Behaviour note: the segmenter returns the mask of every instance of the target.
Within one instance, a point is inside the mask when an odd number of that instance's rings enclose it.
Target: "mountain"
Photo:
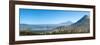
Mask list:
[[[70,21],[66,21],[68,22],[59,23],[64,26],[68,26],[74,23]]]
[[[51,32],[58,33],[67,33],[65,32],[70,33],[80,33],[89,32],[90,28],[90,20],[89,16],[85,15],[86,16],[83,16],[80,20],[75,23],[72,24],[68,26],[61,26],[54,29],[55,30]]]

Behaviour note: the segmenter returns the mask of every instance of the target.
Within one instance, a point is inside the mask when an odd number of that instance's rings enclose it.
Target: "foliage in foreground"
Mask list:
[[[89,33],[90,31],[85,32],[80,30],[70,30],[64,31],[66,30],[61,31],[57,31],[47,32],[38,32],[26,30],[22,31],[20,31],[20,35],[47,35],[60,34],[70,34],[83,33]]]

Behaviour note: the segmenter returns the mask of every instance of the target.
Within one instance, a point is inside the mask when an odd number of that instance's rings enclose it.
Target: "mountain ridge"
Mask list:
[[[21,31],[22,36],[24,34],[29,35],[29,34],[32,35],[39,35],[52,34],[67,34],[80,33],[89,33],[90,31],[90,17],[86,15],[85,14],[82,18],[75,23],[71,23],[73,24],[66,26],[67,25],[62,25],[58,24],[60,25],[54,25],[56,26],[52,25],[51,26],[49,25],[50,26],[46,25],[45,26],[43,25],[35,25],[29,29],[28,29],[25,31]],[[32,28],[33,28],[33,30],[29,30]],[[23,28],[25,28],[24,26]],[[26,25],[26,27],[27,27],[27,26]],[[29,25],[29,27],[30,27],[30,26]],[[21,27],[20,26],[20,28],[21,28]],[[28,34],[26,34],[26,33],[27,33]],[[32,34],[30,34],[30,33],[31,33]]]
[[[75,23],[71,24],[73,25],[68,26],[64,26],[56,27],[58,28],[54,29],[55,31],[53,32],[55,32],[68,31],[69,29],[69,32],[74,31],[72,32],[78,31],[76,32],[89,32],[89,26],[90,28],[89,24],[90,26],[89,22],[90,24],[90,20],[86,14],[85,16],[83,16],[80,20]],[[79,31],[79,30],[80,30],[81,31]]]

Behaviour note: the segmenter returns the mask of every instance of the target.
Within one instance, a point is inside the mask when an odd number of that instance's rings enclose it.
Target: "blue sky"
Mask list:
[[[85,15],[90,15],[89,12],[90,11],[79,11],[65,10],[48,10],[44,9],[46,10],[42,9],[28,9],[20,8],[19,10],[20,20],[20,24],[57,24],[69,21],[72,21],[74,23],[80,19]]]

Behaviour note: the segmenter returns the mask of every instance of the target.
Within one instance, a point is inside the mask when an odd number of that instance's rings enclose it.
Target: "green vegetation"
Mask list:
[[[66,30],[68,31],[65,30],[57,31],[45,32],[37,32],[33,31],[25,30],[24,31],[20,31],[20,35],[47,35],[60,34],[70,34],[83,33],[89,33],[91,31],[84,32],[86,31],[76,30]]]

